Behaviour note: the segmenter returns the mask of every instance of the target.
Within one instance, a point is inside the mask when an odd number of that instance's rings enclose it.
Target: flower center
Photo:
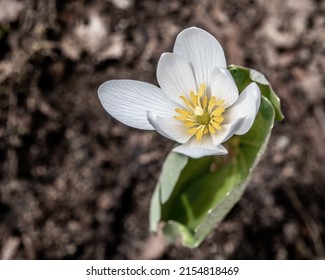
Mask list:
[[[208,125],[210,121],[210,115],[209,113],[204,111],[203,108],[198,106],[198,107],[195,108],[194,113],[196,117],[197,122],[201,124],[202,125]]]
[[[179,115],[173,117],[177,120],[182,121],[184,126],[188,128],[188,133],[196,136],[196,140],[200,141],[204,135],[209,133],[212,134],[216,133],[216,131],[221,129],[221,124],[224,119],[221,114],[225,111],[225,108],[221,106],[224,102],[224,100],[217,100],[215,96],[209,98],[205,93],[206,84],[202,84],[199,89],[198,93],[191,91],[189,97],[181,96],[180,97],[185,104],[185,108],[180,108],[174,109]]]

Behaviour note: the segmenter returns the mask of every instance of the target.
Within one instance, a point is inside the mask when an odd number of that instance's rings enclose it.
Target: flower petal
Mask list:
[[[178,97],[182,95],[190,96],[190,91],[197,91],[194,75],[190,65],[185,59],[178,55],[170,53],[164,53],[160,58],[157,68],[157,79],[160,86],[164,93],[170,98],[176,102],[183,106],[182,100]]]
[[[173,149],[174,152],[177,152],[193,158],[198,158],[206,156],[227,154],[228,152],[227,151],[222,145],[214,146],[210,135],[204,135],[201,141],[196,141],[196,137],[193,137],[187,142]]]
[[[232,105],[238,98],[238,90],[234,80],[231,76],[229,71],[227,69],[223,68],[215,68],[212,73],[211,84],[210,90],[212,95],[217,96],[215,97],[219,100],[224,100],[224,102],[223,106],[228,107]]]
[[[212,70],[217,67],[226,67],[226,62],[224,52],[219,42],[209,33],[201,29],[195,27],[191,27],[180,32],[176,39],[174,47],[173,52],[185,58],[192,65],[198,87],[203,83],[205,83],[208,89],[209,88]]]
[[[247,133],[251,127],[254,121],[260,105],[261,94],[259,88],[256,83],[253,82],[247,86],[239,96],[236,102],[225,111],[224,115],[224,123],[226,124],[234,121],[239,118],[245,118],[245,120],[239,129],[234,133],[240,135]]]
[[[222,129],[211,135],[213,141],[213,145],[216,146],[217,146],[231,138],[242,126],[245,121],[245,118],[239,118],[234,121],[234,122],[227,124],[221,125],[222,127]]]
[[[157,116],[157,114],[153,112],[148,112],[147,116],[150,123],[157,131],[157,132],[166,137],[179,143],[184,143],[188,141],[191,137],[191,134],[187,133],[187,128],[180,122],[172,118],[163,118],[159,116]]]
[[[230,72],[227,68],[223,67],[219,67],[218,69],[222,72],[227,75],[231,78],[233,79],[233,78]]]
[[[161,89],[148,83],[130,80],[110,80],[101,85],[98,91],[99,100],[104,108],[110,115],[126,125],[136,128],[148,130],[152,130],[154,129],[147,119],[147,111],[151,111],[156,113],[163,117],[171,117],[175,115],[175,106],[172,101],[167,99],[162,93]]]

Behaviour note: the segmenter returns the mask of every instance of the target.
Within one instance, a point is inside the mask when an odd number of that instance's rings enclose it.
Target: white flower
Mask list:
[[[240,94],[232,77],[226,66],[226,62],[223,50],[218,41],[209,33],[201,29],[192,27],[184,30],[178,35],[174,46],[173,53],[163,53],[159,61],[157,69],[157,78],[160,88],[144,82],[129,80],[114,80],[108,81],[101,85],[98,91],[100,102],[109,114],[126,125],[145,130],[156,130],[162,135],[181,144],[176,147],[173,151],[195,158],[211,155],[219,155],[226,154],[227,150],[220,144],[227,140],[235,134],[240,135],[245,134],[252,126],[260,105],[260,90],[255,83],[249,84]]]

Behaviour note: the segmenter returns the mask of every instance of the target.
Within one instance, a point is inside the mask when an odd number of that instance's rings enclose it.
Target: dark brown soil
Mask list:
[[[324,258],[325,228],[325,126],[324,99],[325,47],[325,2],[314,0],[265,1],[261,0],[223,1],[204,0],[200,1],[105,0],[83,1],[1,0],[0,6],[0,259],[124,259],[147,258],[178,259],[307,259]],[[265,74],[282,100],[285,121],[275,125],[268,149],[242,199],[225,220],[198,248],[193,250],[182,248],[179,244],[165,246],[160,238],[152,238],[148,231],[149,204],[162,163],[173,144],[154,132],[145,132],[126,127],[106,115],[97,98],[97,88],[104,81],[115,78],[129,78],[156,83],[155,70],[160,54],[171,50],[177,33],[188,26],[197,26],[205,29],[217,37],[225,49],[228,63],[241,65],[257,69]]]

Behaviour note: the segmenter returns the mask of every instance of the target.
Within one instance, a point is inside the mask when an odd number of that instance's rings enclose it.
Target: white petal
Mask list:
[[[190,139],[191,135],[187,133],[187,129],[181,122],[176,120],[173,118],[163,118],[152,112],[148,112],[147,116],[150,123],[157,131],[157,132],[166,137],[179,143],[184,143],[188,141]]]
[[[211,95],[215,95],[218,100],[223,100],[225,101],[223,105],[227,108],[228,107],[232,105],[238,98],[238,90],[234,80],[231,76],[230,72],[227,69],[223,68],[215,68],[213,71],[212,75],[211,84],[210,91],[211,89]]]
[[[224,52],[219,42],[209,33],[203,30],[198,28],[193,27],[184,30],[177,36],[173,51],[175,53],[185,58],[192,65],[198,87],[204,82],[208,88],[210,85],[211,74],[214,68],[219,67],[226,67],[226,62]]]
[[[167,99],[162,93],[161,89],[153,85],[144,82],[129,80],[110,80],[101,85],[98,91],[99,100],[106,111],[112,116],[121,122],[129,126],[141,129],[150,130],[154,129],[147,119],[147,111],[151,111],[156,113],[163,117],[171,116],[175,115],[175,105],[172,101]]]
[[[227,68],[223,67],[219,67],[219,70],[228,76],[230,77],[228,78],[232,78],[233,80],[233,78],[230,72]]]
[[[222,143],[226,141],[232,137],[242,126],[245,121],[245,118],[239,118],[232,122],[232,123],[221,125],[222,129],[217,131],[216,132],[216,133],[211,135],[211,138],[212,136],[214,146],[220,145]]]
[[[198,158],[206,156],[227,154],[227,151],[222,145],[214,146],[210,135],[204,135],[201,140],[202,141],[196,141],[196,137],[192,137],[188,142],[177,147],[172,150],[175,152],[177,152],[193,158]]]
[[[164,93],[169,97],[181,105],[184,105],[182,100],[178,97],[182,95],[189,96],[191,91],[196,91],[196,85],[194,75],[190,65],[184,58],[175,54],[169,53],[164,53],[160,58],[157,68],[157,79],[160,86]]]
[[[259,89],[256,83],[252,83],[247,86],[239,96],[237,100],[233,105],[226,109],[225,113],[223,115],[225,119],[223,123],[228,123],[232,122],[236,119],[241,118],[245,118],[245,120],[241,126],[235,134],[241,135],[246,133],[251,127],[254,121],[260,105],[261,94]]]

